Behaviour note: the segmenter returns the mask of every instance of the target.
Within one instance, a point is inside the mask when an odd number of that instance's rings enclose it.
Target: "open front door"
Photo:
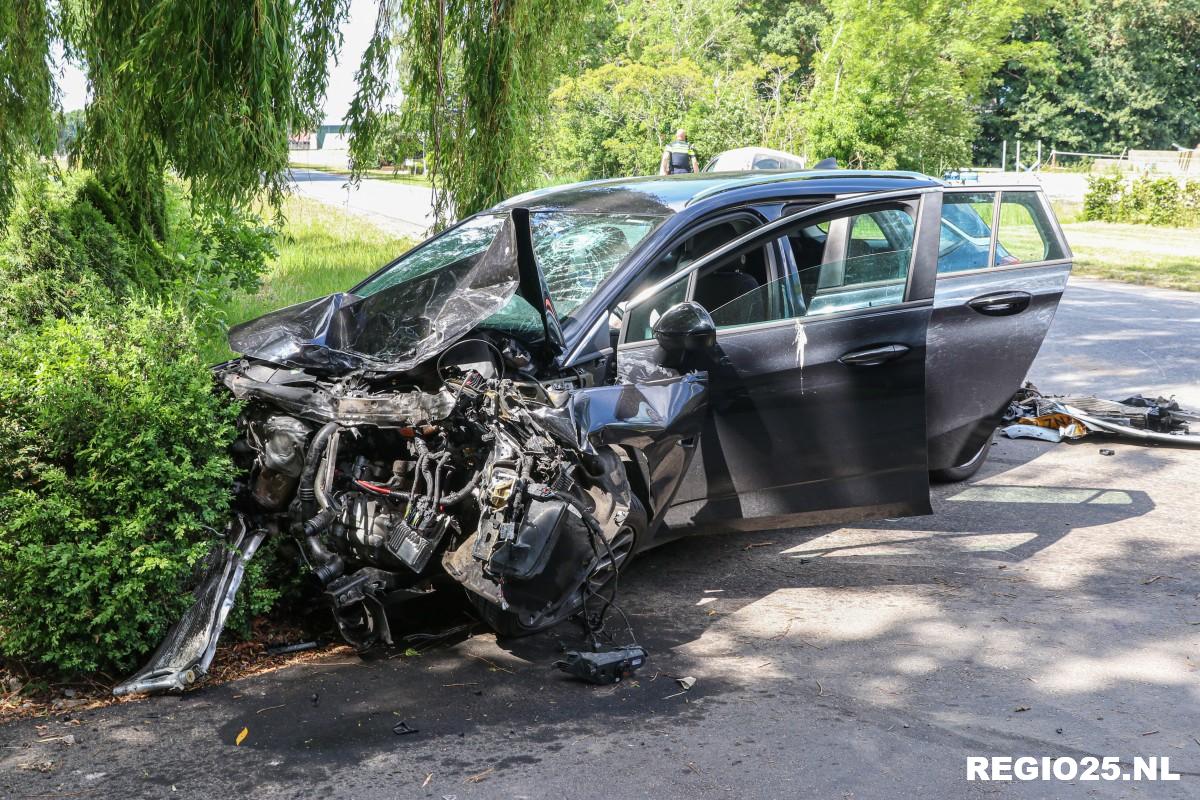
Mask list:
[[[925,351],[937,246],[937,218],[922,213],[922,192],[899,192],[834,202],[774,222],[722,248],[665,282],[642,305],[657,311],[657,297],[688,297],[706,305],[717,327],[717,347],[692,366],[709,371],[709,410],[693,461],[665,518],[672,528],[745,525],[749,527],[929,513],[925,397]],[[636,306],[626,316],[617,370],[625,380],[664,373],[664,355],[653,341],[633,341],[644,328]],[[776,252],[769,280],[752,286],[742,265],[757,258],[764,247]]]

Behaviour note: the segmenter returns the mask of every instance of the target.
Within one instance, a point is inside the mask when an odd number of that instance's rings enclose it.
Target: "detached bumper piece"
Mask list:
[[[214,656],[218,640],[241,584],[246,564],[255,554],[265,537],[265,530],[248,531],[242,516],[237,515],[228,527],[224,539],[212,551],[205,577],[195,591],[196,602],[171,629],[146,666],[113,690],[115,696],[140,693],[182,691],[205,676]]]

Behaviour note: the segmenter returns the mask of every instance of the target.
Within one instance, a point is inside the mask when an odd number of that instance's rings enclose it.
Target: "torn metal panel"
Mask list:
[[[226,533],[226,538],[212,552],[207,573],[195,592],[196,602],[170,630],[146,666],[114,689],[115,696],[147,692],[182,691],[204,676],[212,662],[218,641],[243,579],[245,565],[255,554],[265,537],[265,531],[260,529],[248,532],[245,520],[237,514]]]
[[[310,375],[303,381],[293,376],[294,370],[274,369],[261,364],[218,370],[218,377],[236,398],[258,400],[310,420],[321,422],[337,421],[344,425],[369,424],[386,426],[444,419],[454,404],[452,395],[444,389],[434,394],[418,390],[373,392],[349,388],[336,382],[322,381]],[[275,380],[276,373],[284,373],[289,379],[283,381]]]
[[[1005,436],[1011,439],[1023,438],[1036,439],[1055,443],[1062,442],[1063,436],[1059,431],[1032,424],[1012,424],[1001,429]]]

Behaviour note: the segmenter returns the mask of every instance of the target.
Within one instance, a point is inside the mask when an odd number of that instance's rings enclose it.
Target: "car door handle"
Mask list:
[[[1033,295],[1022,291],[1009,291],[985,295],[971,299],[967,302],[968,306],[979,313],[989,316],[1003,316],[1016,314],[1025,310],[1030,304]]]
[[[863,350],[850,352],[840,357],[838,361],[844,365],[851,366],[875,366],[898,358],[906,354],[911,349],[906,345],[897,343],[872,347]]]

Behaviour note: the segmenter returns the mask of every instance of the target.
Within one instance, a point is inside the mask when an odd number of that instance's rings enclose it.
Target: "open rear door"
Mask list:
[[[939,248],[934,308],[929,333],[928,384],[929,468],[946,469],[968,462],[987,442],[1016,390],[1021,386],[1048,331],[1071,270],[1071,254],[1042,192],[1029,187],[990,189],[945,189],[941,199]]]

